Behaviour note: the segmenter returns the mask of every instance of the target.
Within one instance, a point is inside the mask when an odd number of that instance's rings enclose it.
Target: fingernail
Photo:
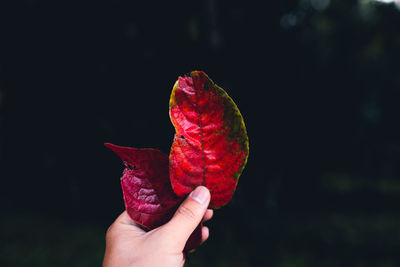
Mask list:
[[[198,186],[195,190],[191,192],[189,196],[194,200],[198,202],[199,204],[203,204],[207,201],[209,193],[207,188],[203,186]]]

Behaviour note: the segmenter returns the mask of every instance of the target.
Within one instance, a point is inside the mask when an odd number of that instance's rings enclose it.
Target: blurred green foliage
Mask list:
[[[201,67],[234,98],[244,116],[250,139],[250,157],[232,202],[217,212],[210,224],[211,239],[187,259],[187,266],[269,266],[284,267],[321,266],[396,267],[400,261],[400,123],[400,13],[397,2],[386,4],[370,0],[299,0],[275,1],[259,6],[239,1],[216,1],[167,3],[155,10],[152,1],[144,8],[134,1],[119,14],[107,7],[104,13],[68,11],[56,13],[39,0],[29,0],[15,12],[0,17],[0,175],[1,179],[0,266],[100,266],[103,256],[105,231],[123,206],[117,170],[121,163],[102,147],[103,142],[110,141],[123,145],[159,147],[167,153],[173,132],[167,117],[169,90],[177,75]]]
[[[260,262],[261,266],[277,266],[281,267],[294,266],[397,266],[397,253],[400,242],[400,215],[388,212],[381,212],[365,214],[342,213],[338,212],[308,215],[293,212],[280,215],[268,223],[270,227],[266,228],[260,228],[259,232],[265,239],[266,250],[271,246],[275,247],[274,256],[265,250],[264,262]],[[0,223],[0,266],[39,266],[43,267],[58,266],[100,266],[104,250],[104,229],[95,223],[72,222],[58,221],[50,218],[35,216],[10,215]],[[210,265],[219,267],[232,266],[236,267],[249,266],[255,266],[249,252],[242,248],[250,248],[256,244],[243,244],[238,235],[230,226],[212,225],[212,237],[206,244],[193,254],[189,255],[186,266],[205,266]],[[379,256],[377,259],[370,261],[365,253],[372,253]],[[323,246],[326,250],[316,252],[313,248]],[[218,227],[225,228],[224,232]]]
[[[82,267],[89,266],[100,266],[101,264],[104,251],[104,229],[94,223],[68,223],[68,221],[60,221],[45,216],[31,215],[17,215],[10,215],[3,217],[0,223],[0,266],[78,266]]]

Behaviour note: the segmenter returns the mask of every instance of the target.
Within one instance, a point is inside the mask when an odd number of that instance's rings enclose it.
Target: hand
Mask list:
[[[132,266],[139,267],[152,267],[163,266],[168,267],[183,266],[185,259],[183,251],[187,240],[194,230],[199,224],[212,218],[214,212],[210,209],[207,209],[210,201],[210,194],[207,188],[203,186],[198,186],[180,206],[172,218],[169,222],[157,228],[147,232],[138,226],[129,216],[125,210],[109,228],[106,235],[106,248],[103,263],[103,267],[128,267]],[[202,244],[209,236],[209,229],[203,225],[202,230]]]

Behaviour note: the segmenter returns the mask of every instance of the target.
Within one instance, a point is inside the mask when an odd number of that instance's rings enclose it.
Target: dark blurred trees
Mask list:
[[[170,2],[144,1],[112,4],[84,2],[73,7],[33,0],[19,6],[10,1],[1,3],[0,31],[0,174],[3,182],[0,207],[7,214],[35,214],[77,224],[87,221],[105,228],[123,208],[119,180],[122,167],[118,159],[103,147],[103,142],[140,147],[156,147],[168,153],[174,131],[168,119],[168,101],[171,88],[177,76],[195,69],[204,70],[233,97],[244,116],[250,139],[250,158],[232,202],[217,213],[211,228],[212,238],[192,259],[192,266],[236,266],[325,266],[395,266],[398,248],[400,173],[400,128],[398,124],[400,92],[400,75],[398,65],[400,57],[400,13],[394,4],[380,4],[375,1],[337,1],[321,0],[277,1],[262,5],[238,1]]]

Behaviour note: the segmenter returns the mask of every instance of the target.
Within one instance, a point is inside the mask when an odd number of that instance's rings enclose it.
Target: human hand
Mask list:
[[[106,248],[103,263],[103,267],[129,267],[133,266],[138,267],[151,267],[164,266],[168,267],[183,266],[185,259],[183,251],[187,240],[198,225],[202,222],[210,220],[213,215],[213,210],[207,208],[210,201],[210,194],[208,189],[202,185],[193,190],[186,199],[180,206],[169,222],[159,227],[148,232],[145,231],[129,217],[125,210],[109,228],[106,234]],[[209,228],[202,226],[202,244],[209,236]]]

